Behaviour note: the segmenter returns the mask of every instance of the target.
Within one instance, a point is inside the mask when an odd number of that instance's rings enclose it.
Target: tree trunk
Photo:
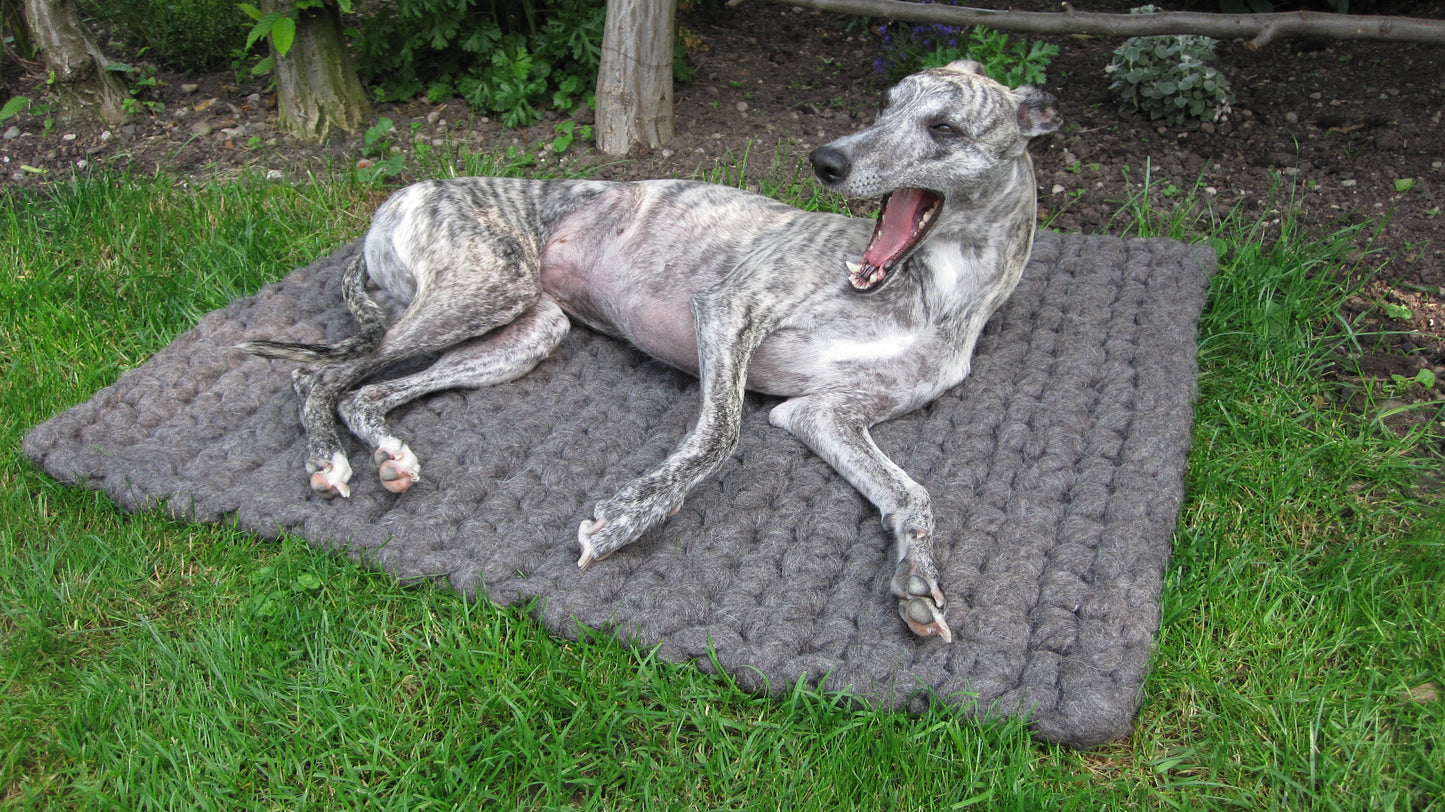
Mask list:
[[[606,154],[625,155],[636,145],[655,150],[673,137],[673,43],[675,32],[676,0],[608,0],[598,79],[596,140],[599,149]]]
[[[24,13],[30,30],[49,71],[53,72],[57,82],[72,86],[83,95],[93,96],[101,117],[109,123],[119,123],[127,119],[122,103],[128,96],[124,82],[107,67],[111,62],[80,23],[73,0],[24,0]]]
[[[277,53],[273,43],[278,111],[278,126],[284,132],[308,141],[324,141],[335,129],[352,133],[370,121],[372,110],[344,42],[339,11],[332,3],[321,7],[300,10],[294,43],[285,56]],[[278,0],[264,0],[262,10],[270,10],[276,6]]]

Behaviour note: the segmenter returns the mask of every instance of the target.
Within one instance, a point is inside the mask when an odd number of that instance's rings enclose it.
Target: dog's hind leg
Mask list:
[[[791,399],[770,410],[769,421],[793,434],[832,466],[881,511],[883,522],[895,538],[895,566],[889,589],[899,600],[899,614],[914,633],[924,637],[936,635],[951,642],[951,631],[944,617],[945,604],[933,558],[933,519],[928,492],[882,452],[871,438],[869,427],[890,414],[894,405],[890,399],[863,393],[824,393]]]
[[[365,379],[396,362],[430,353],[441,352],[514,321],[533,308],[542,296],[536,241],[512,228],[495,211],[473,211],[470,217],[406,224],[406,228],[394,234],[395,222],[378,220],[367,240],[369,271],[373,276],[407,274],[417,282],[415,296],[380,338],[379,345],[362,357],[320,364],[297,378],[298,390],[304,390],[302,419],[308,439],[308,469],[313,489],[325,496],[347,495],[350,472],[337,432],[336,412],[342,397]],[[399,441],[389,450],[401,467],[389,490],[404,490],[417,466],[411,452]],[[391,248],[400,242],[412,253],[411,265],[405,265]],[[419,250],[416,246],[443,246],[446,250]],[[379,245],[375,256],[372,252],[373,241]]]
[[[405,443],[393,434],[385,419],[389,411],[426,394],[447,389],[474,388],[502,383],[521,377],[547,357],[566,335],[570,327],[567,317],[553,300],[544,296],[529,310],[512,322],[450,349],[428,368],[411,375],[370,384],[359,389],[339,404],[340,414],[353,433],[376,449],[373,458],[384,487],[394,493],[402,493],[420,478],[420,463]]]

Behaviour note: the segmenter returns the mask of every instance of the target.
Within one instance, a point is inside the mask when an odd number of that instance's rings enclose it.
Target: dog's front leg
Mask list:
[[[662,463],[625,486],[618,494],[596,505],[594,519],[581,522],[577,538],[582,551],[577,565],[584,568],[637,539],[652,526],[678,510],[686,494],[721,465],[737,444],[747,372],[752,356],[766,332],[754,314],[717,294],[701,294],[692,301],[699,349],[700,411],[696,424]]]
[[[828,392],[790,399],[770,411],[769,422],[792,433],[832,466],[882,512],[882,520],[895,539],[895,568],[890,581],[890,591],[899,598],[899,614],[913,632],[922,637],[935,636],[951,642],[951,630],[945,619],[945,604],[933,558],[933,519],[928,492],[882,452],[871,438],[869,427],[892,412],[896,404],[890,397],[863,392]]]

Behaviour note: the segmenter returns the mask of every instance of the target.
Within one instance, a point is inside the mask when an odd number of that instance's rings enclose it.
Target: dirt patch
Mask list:
[[[1387,386],[1431,372],[1434,385],[1391,388],[1410,403],[1445,397],[1445,121],[1445,48],[1416,45],[1286,41],[1252,53],[1239,42],[1220,43],[1217,66],[1231,81],[1237,98],[1227,121],[1176,128],[1162,127],[1135,113],[1120,114],[1103,70],[1117,41],[1088,37],[1059,37],[1047,87],[1060,98],[1067,124],[1034,145],[1041,202],[1051,228],[1100,233],[1122,229],[1121,208],[1146,188],[1165,199],[1192,192],[1218,212],[1236,209],[1274,229],[1289,221],[1321,237],[1355,225],[1356,263],[1329,271],[1363,278],[1369,283],[1343,316],[1358,326],[1358,345],[1341,364],[1372,385]],[[744,171],[751,184],[779,165],[808,183],[801,161],[808,150],[867,123],[878,108],[884,81],[874,69],[882,38],[859,21],[752,0],[736,8],[701,9],[681,14],[681,23],[698,44],[689,55],[696,79],[676,89],[676,137],[664,150],[617,161],[578,143],[560,157],[547,148],[556,136],[557,115],[531,128],[510,131],[456,102],[381,104],[376,112],[397,123],[388,140],[405,154],[459,143],[481,150],[512,149],[559,174],[582,167],[605,179],[696,176],[727,180]],[[30,186],[108,167],[221,176],[252,170],[279,181],[355,166],[364,151],[360,136],[342,138],[320,148],[277,135],[273,98],[262,83],[246,83],[231,73],[186,77],[162,73],[153,97],[165,110],[113,129],[75,118],[22,115],[0,125],[0,184]],[[1445,19],[1445,2],[1436,0],[1377,11]],[[1053,0],[1021,0],[1016,9],[1055,11]],[[43,97],[43,77],[34,75],[23,90],[33,98]],[[1127,10],[1130,2],[1089,2],[1088,10]]]

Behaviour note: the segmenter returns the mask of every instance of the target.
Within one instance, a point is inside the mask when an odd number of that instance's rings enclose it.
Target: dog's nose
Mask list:
[[[816,175],[825,185],[839,182],[846,178],[849,172],[850,164],[849,160],[845,154],[835,148],[824,146],[814,150],[809,154],[809,159],[813,166]]]

